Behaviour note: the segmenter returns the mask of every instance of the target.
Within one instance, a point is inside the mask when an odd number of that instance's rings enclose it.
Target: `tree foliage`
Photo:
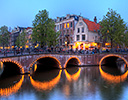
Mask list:
[[[59,34],[59,31],[57,34],[54,29],[55,28],[55,24],[53,20],[48,17],[48,12],[45,10],[41,10],[43,11],[39,11],[39,12],[35,17],[34,21],[33,22],[33,26],[32,41],[34,42],[38,42],[40,43],[42,47],[46,45],[48,45],[50,47],[52,44],[53,46],[56,45],[56,42],[58,38]]]
[[[20,46],[24,47],[27,41],[25,30],[24,28],[24,31],[18,35],[20,36],[17,37],[16,44],[19,48]]]
[[[103,37],[103,39],[107,39],[107,42],[111,42],[111,49],[114,43],[115,46],[117,44],[122,45],[123,38],[121,37],[124,36],[124,32],[126,29],[126,25],[124,21],[118,13],[115,13],[117,12],[111,9],[109,9],[109,10],[105,16],[104,16],[102,21],[100,23],[101,26],[100,31]]]
[[[126,31],[122,38],[124,40],[122,40],[124,45],[126,46],[124,47],[128,47],[128,30],[126,30]],[[128,28],[127,27],[127,29],[128,29]]]
[[[9,42],[10,36],[8,29],[8,27],[6,26],[2,26],[0,29],[0,45],[4,47],[4,46],[8,46]]]

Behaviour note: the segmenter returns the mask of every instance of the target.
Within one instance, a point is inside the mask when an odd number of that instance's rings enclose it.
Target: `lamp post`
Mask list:
[[[67,52],[67,41],[65,41],[66,50]]]

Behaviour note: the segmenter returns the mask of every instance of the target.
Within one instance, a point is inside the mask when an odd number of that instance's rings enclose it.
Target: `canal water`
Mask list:
[[[103,66],[90,66],[88,67],[74,67],[61,70],[56,69],[48,71],[38,72],[35,73],[31,75],[22,75],[12,76],[0,79],[0,100],[128,100],[128,76],[127,78],[128,72],[124,69],[125,65],[123,68],[119,68]]]

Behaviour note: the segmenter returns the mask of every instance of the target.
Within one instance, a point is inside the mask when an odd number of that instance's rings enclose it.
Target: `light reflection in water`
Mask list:
[[[36,81],[31,77],[33,76],[30,76],[30,80],[32,85],[33,85],[33,87],[40,91],[41,90],[51,90],[54,86],[55,88],[55,86],[59,81],[61,77],[62,70],[60,70],[59,73],[56,78],[52,79],[51,81],[47,81],[43,82]]]
[[[7,88],[0,88],[0,96],[8,97],[9,96],[14,93],[18,92],[18,91],[20,88],[24,80],[24,75],[22,75],[22,77],[19,82],[14,85],[14,86]]]
[[[66,69],[64,71],[66,76],[69,82],[70,81],[71,83],[72,80],[76,81],[80,76],[81,68],[79,68],[79,69],[75,74],[71,75],[68,73]]]
[[[128,73],[128,71],[121,75],[119,75],[115,76],[105,72],[102,70],[101,66],[99,66],[99,68],[102,78],[109,82],[110,83],[117,83],[124,82],[126,80]]]

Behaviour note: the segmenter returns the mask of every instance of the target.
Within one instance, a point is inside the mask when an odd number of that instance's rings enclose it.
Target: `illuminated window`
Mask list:
[[[64,25],[64,28],[66,28],[66,22]]]
[[[67,23],[67,28],[69,28],[69,23]]]

